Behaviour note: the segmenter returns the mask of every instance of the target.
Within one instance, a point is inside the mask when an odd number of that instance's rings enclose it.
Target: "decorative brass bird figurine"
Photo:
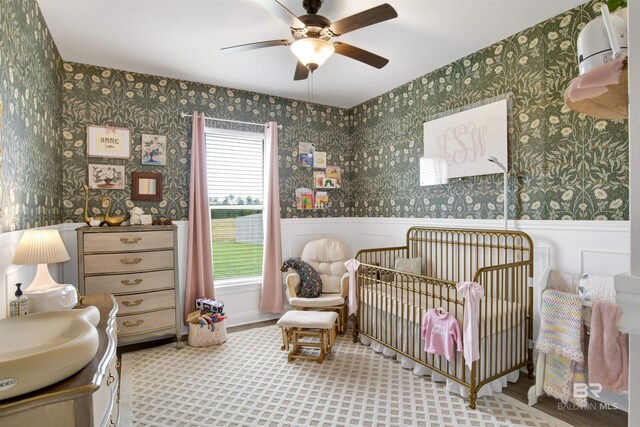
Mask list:
[[[105,217],[100,215],[92,216],[89,213],[89,188],[87,184],[83,184],[85,195],[84,216],[83,218],[84,222],[91,226],[91,221],[99,221],[99,226],[103,225],[105,221]]]
[[[104,222],[110,227],[119,226],[124,222],[126,215],[121,215],[111,216],[111,207],[112,203],[111,199],[107,196],[103,196],[101,200],[101,205],[104,206],[104,202],[107,201],[107,206],[104,218]]]

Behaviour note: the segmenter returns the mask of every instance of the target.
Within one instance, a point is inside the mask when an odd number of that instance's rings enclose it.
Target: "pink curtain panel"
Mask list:
[[[187,251],[187,261],[184,308],[184,318],[186,324],[186,316],[194,310],[194,303],[196,298],[203,297],[211,299],[215,298],[212,260],[211,235],[211,224],[208,197],[206,159],[205,124],[204,114],[194,112],[193,118],[191,163],[190,176],[189,217]]]
[[[276,122],[269,122],[265,128],[265,175],[263,196],[264,200],[263,220],[264,228],[264,234],[262,280],[262,290],[260,306],[260,312],[282,313],[284,304],[282,273],[279,268],[282,264],[282,253],[280,219],[279,186],[278,159],[278,130]]]

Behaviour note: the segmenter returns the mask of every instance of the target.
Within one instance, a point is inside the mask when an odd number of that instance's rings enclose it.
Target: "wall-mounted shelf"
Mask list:
[[[621,71],[620,80],[617,84],[608,85],[605,93],[595,97],[579,101],[572,102],[568,98],[568,90],[565,91],[564,98],[566,106],[574,111],[585,114],[592,117],[615,120],[628,119],[628,65],[625,63]]]

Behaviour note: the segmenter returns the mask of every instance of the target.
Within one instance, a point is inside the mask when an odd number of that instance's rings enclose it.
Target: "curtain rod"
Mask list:
[[[210,117],[205,116],[205,120],[209,120],[222,122],[233,123],[249,125],[265,127],[267,126],[266,124],[249,122],[233,120],[226,119],[222,119]],[[190,114],[182,112],[181,114],[180,114],[182,118],[190,117],[194,117]],[[277,128],[282,129],[282,125],[279,124]]]

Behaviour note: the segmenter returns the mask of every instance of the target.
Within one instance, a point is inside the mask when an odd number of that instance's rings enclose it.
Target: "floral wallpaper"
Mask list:
[[[0,97],[2,113],[0,124],[0,145],[2,182],[0,186],[0,232],[56,224],[62,220],[61,181],[62,171],[60,138],[61,132],[61,121],[62,61],[35,0],[1,0],[0,5]]]
[[[181,118],[180,113],[204,112],[206,116],[260,123],[275,121],[283,126],[279,131],[279,159],[281,216],[285,218],[300,217],[350,216],[350,170],[349,117],[348,110],[244,91],[74,63],[64,63],[63,104],[63,171],[64,221],[69,222],[81,221],[85,200],[82,184],[87,182],[88,163],[125,166],[125,190],[90,190],[89,207],[95,213],[99,212],[99,198],[107,194],[113,201],[113,209],[117,212],[129,211],[133,206],[140,206],[155,217],[182,220],[188,218],[188,189],[191,118]],[[344,169],[342,189],[329,190],[329,207],[325,210],[296,210],[294,188],[313,186],[313,171],[296,167],[299,141],[315,143],[318,150],[327,151],[327,164],[338,164]],[[86,127],[90,124],[131,128],[131,159],[86,158]],[[131,176],[132,171],[162,172],[164,182],[163,200],[159,202],[131,201]],[[141,134],[165,135],[167,139],[166,166],[141,165]],[[224,124],[211,122],[219,127],[230,127]],[[243,130],[261,131],[260,127]]]
[[[622,121],[601,120],[574,113],[564,106],[563,91],[578,71],[575,41],[583,26],[598,15],[599,2],[592,1],[512,36],[357,106],[352,109],[351,137],[353,145],[352,192],[352,216],[467,218],[490,219],[503,217],[502,174],[463,178],[441,186],[419,187],[419,160],[423,151],[422,121],[434,115],[508,93],[513,94],[509,139],[510,176],[509,181],[509,218],[543,220],[628,220],[628,134]]]
[[[530,219],[628,220],[628,135],[622,122],[593,119],[566,109],[561,98],[565,87],[577,73],[575,39],[583,26],[597,15],[598,1],[591,1],[414,80],[387,93],[348,110],[233,89],[61,61],[35,0],[3,0],[0,4],[0,96],[3,105],[0,141],[2,172],[0,224],[3,231],[81,220],[88,163],[125,166],[125,190],[90,190],[89,205],[95,213],[103,193],[113,198],[115,212],[130,210],[131,171],[163,172],[165,187],[163,202],[134,202],[159,218],[187,219],[190,136],[190,119],[180,117],[180,112],[202,111],[208,116],[262,123],[273,119],[282,125],[279,150],[282,217],[365,216],[495,218],[502,216],[502,178],[500,174],[460,179],[443,186],[419,187],[419,161],[422,151],[422,122],[428,117],[511,92],[512,109],[509,133],[510,172],[509,183],[509,218]],[[330,207],[323,211],[300,211],[295,208],[294,188],[313,185],[312,172],[296,167],[299,141],[316,143],[317,149],[328,153],[328,163],[343,166],[343,189],[330,190]],[[131,128],[131,159],[86,158],[86,127],[90,124]],[[167,136],[167,166],[141,165],[141,134]]]

